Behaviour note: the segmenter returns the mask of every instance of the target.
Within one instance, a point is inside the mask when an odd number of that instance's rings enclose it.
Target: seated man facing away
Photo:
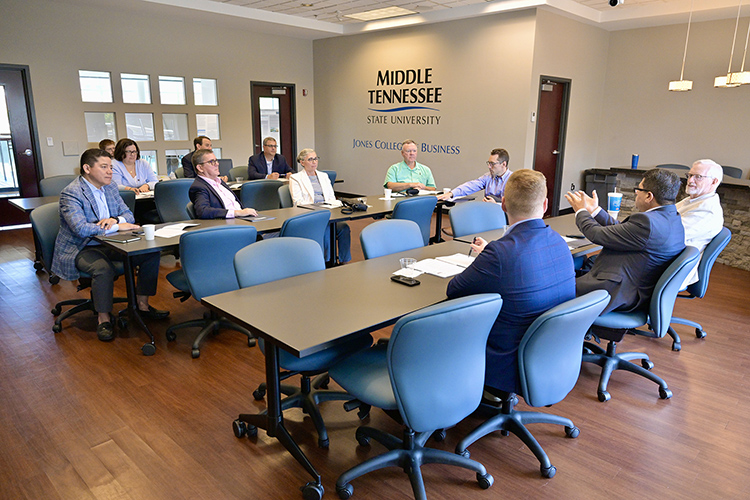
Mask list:
[[[719,164],[709,159],[695,161],[687,175],[686,192],[689,196],[676,204],[677,211],[680,213],[685,233],[685,244],[697,248],[702,254],[710,241],[721,231],[724,222],[723,211],[716,189],[723,178],[723,169]],[[685,281],[682,288],[698,281],[698,262]]]
[[[674,204],[680,187],[680,179],[674,172],[661,169],[654,169],[647,172],[635,191],[635,206],[638,211],[620,223],[599,207],[596,190],[592,199],[583,190],[575,193],[568,192],[565,197],[576,212],[576,224],[586,238],[603,248],[589,272],[576,279],[577,295],[583,295],[593,290],[602,289],[609,291],[611,299],[602,314],[615,310],[629,312],[640,309],[649,303],[653,289],[664,270],[685,247],[682,222]]]
[[[70,183],[60,194],[60,228],[56,240],[51,272],[67,280],[76,280],[83,271],[91,276],[91,289],[95,310],[98,316],[97,337],[102,341],[114,340],[114,330],[110,315],[112,309],[115,272],[112,261],[123,259],[123,254],[111,250],[94,240],[94,236],[138,229],[133,216],[112,181],[111,156],[105,151],[98,149],[89,149],[82,154],[80,161],[81,175]],[[168,311],[159,311],[148,305],[148,297],[156,294],[160,257],[159,251],[132,257],[133,264],[138,267],[138,277],[136,290],[138,307],[143,317],[157,319],[168,317]]]
[[[278,146],[276,140],[272,137],[266,137],[263,141],[263,151],[257,155],[251,156],[248,160],[248,180],[265,179],[277,179],[281,177],[289,178],[293,172],[283,155],[277,153]]]
[[[472,246],[479,254],[471,265],[448,283],[447,295],[450,299],[481,293],[498,293],[502,296],[503,306],[493,326],[487,344],[485,385],[498,396],[502,391],[516,393],[520,392],[518,377],[517,354],[519,343],[527,329],[538,316],[553,307],[575,297],[575,277],[571,253],[563,238],[543,222],[542,217],[547,207],[546,178],[539,172],[523,169],[513,173],[508,180],[501,203],[510,224],[503,237],[489,243],[478,237]]]
[[[230,218],[252,216],[257,216],[257,212],[251,208],[243,208],[237,197],[219,176],[219,163],[211,149],[200,149],[193,154],[193,162],[197,175],[189,189],[189,197],[193,204],[197,219]]]
[[[384,183],[384,187],[392,190],[395,192],[408,190],[406,189],[436,190],[434,178],[429,167],[416,162],[418,148],[416,144],[413,140],[407,140],[402,143],[401,155],[405,159],[401,162],[390,166],[387,172]]]
[[[468,181],[448,192],[438,196],[438,200],[449,200],[455,197],[463,196],[471,194],[484,189],[484,201],[491,202],[499,201],[503,196],[506,183],[512,172],[508,169],[509,157],[507,150],[500,148],[496,148],[491,151],[488,161],[486,162],[489,172],[476,179]]]

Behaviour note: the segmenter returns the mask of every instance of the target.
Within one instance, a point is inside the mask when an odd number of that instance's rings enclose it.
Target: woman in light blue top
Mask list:
[[[120,189],[130,190],[138,193],[153,190],[154,186],[158,181],[158,178],[146,161],[140,159],[140,151],[136,142],[127,138],[123,138],[118,141],[115,147],[114,159],[112,162],[112,169],[113,179]]]

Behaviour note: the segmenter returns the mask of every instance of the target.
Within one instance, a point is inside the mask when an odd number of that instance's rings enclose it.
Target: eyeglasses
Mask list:
[[[219,165],[219,161],[216,159],[212,159],[214,160],[211,160],[199,163],[198,165],[207,164],[209,164],[213,166]]]
[[[276,148],[278,147],[277,144],[266,144],[263,146],[271,148]]]
[[[707,178],[711,178],[713,177],[703,175],[687,173],[685,177],[689,180],[691,177],[694,178],[699,181]]]
[[[136,150],[127,150],[123,152],[126,154],[134,155],[138,153],[138,151]]]
[[[501,164],[501,162],[495,162],[487,161],[486,164],[491,167],[496,166]]]
[[[638,187],[633,187],[634,191],[649,192],[651,191],[649,190]]]
[[[321,157],[317,156],[319,157],[309,157],[303,160],[304,161],[317,161],[321,159]]]

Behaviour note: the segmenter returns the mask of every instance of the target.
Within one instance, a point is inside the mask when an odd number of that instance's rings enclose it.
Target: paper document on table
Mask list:
[[[166,238],[174,237],[179,236],[184,233],[186,228],[200,225],[196,223],[178,223],[162,227],[155,231],[155,236]]]
[[[154,196],[154,192],[153,190],[151,191],[136,193],[136,199],[142,199],[153,198]]]
[[[585,238],[574,238],[563,236],[563,238],[566,242],[570,250],[583,246],[591,244],[589,240]]]
[[[407,277],[411,278],[415,278],[424,273],[416,269],[410,268],[403,268],[391,273],[394,275]]]
[[[435,258],[440,261],[459,266],[463,268],[469,267],[474,261],[475,257],[471,256],[471,257],[466,254],[462,253],[458,253],[448,256],[443,256]]]
[[[417,195],[421,196],[422,195],[437,195],[437,192],[433,190],[419,189]]]
[[[435,259],[425,259],[418,262],[411,268],[428,274],[431,274],[443,278],[450,277],[461,273],[464,269],[464,267]]]

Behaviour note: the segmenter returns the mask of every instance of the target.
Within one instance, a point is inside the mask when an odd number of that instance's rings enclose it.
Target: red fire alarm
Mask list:
[[[303,96],[307,96],[308,94],[308,90],[306,89],[302,89],[302,94]]]

